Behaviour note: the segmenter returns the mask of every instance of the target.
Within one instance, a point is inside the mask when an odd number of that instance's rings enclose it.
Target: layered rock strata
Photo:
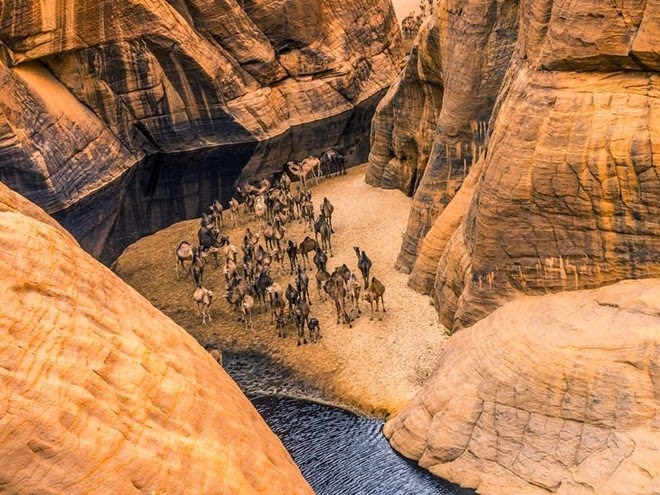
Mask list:
[[[313,494],[280,441],[270,431],[250,402],[217,363],[195,340],[82,250],[72,238],[41,210],[0,184],[0,269],[4,275],[0,280],[0,397],[0,480],[4,493],[131,493]]]
[[[556,494],[652,494],[660,492],[659,433],[660,389],[660,279],[625,281],[595,290],[522,298],[509,303],[469,329],[452,336],[443,351],[439,366],[422,390],[401,413],[385,425],[384,432],[396,449],[437,475],[474,488],[487,495],[522,493],[527,495]]]
[[[515,44],[518,25],[518,2],[513,0],[446,0],[438,3],[436,15],[429,17],[420,30],[406,67],[379,106],[373,123],[372,146],[367,183],[381,187],[398,188],[410,195],[415,194],[409,222],[397,265],[401,269],[409,272],[416,257],[419,243],[437,217],[459,189],[471,165],[481,156],[486,140],[486,126],[491,114]]]
[[[164,0],[103,1],[92,4],[70,0],[47,2],[7,0],[0,9],[0,179],[44,207],[49,214],[61,211],[122,177],[146,155],[165,154],[249,143],[258,144],[305,124],[352,112],[357,106],[383,91],[395,77],[402,56],[399,29],[390,0],[352,0],[339,6],[331,0],[250,1]],[[287,159],[300,159],[317,150],[300,149],[293,143],[269,160],[263,176],[280,169]],[[342,141],[325,142],[326,147],[342,145]]]
[[[444,118],[466,123],[461,117],[474,113],[478,100],[456,90],[451,93],[446,81],[461,80],[466,71],[446,66],[446,48],[425,56],[442,62],[444,89],[431,156],[427,159],[399,260],[401,268],[412,270],[411,286],[433,295],[443,323],[454,330],[470,325],[520,293],[533,294],[597,287],[624,279],[660,276],[660,184],[658,173],[660,132],[658,27],[657,2],[633,2],[621,6],[548,0],[541,2],[523,1],[512,6],[518,27],[514,45],[508,42],[502,56],[467,73],[489,82],[498,102],[487,110],[490,115],[478,178],[446,216],[442,212],[455,193],[444,194],[452,176],[440,151],[446,147]],[[471,17],[477,4],[499,18],[510,20],[512,15],[502,16],[491,1],[472,2],[440,1],[438,19],[449,18],[445,36],[455,53],[468,52],[476,47],[469,39],[451,38],[450,34]],[[402,114],[390,123],[393,130],[388,145],[397,150],[398,130],[419,122]],[[407,168],[390,159],[388,176],[406,175]],[[373,157],[383,153],[388,139],[374,140]],[[487,41],[475,45],[486,54],[494,53]],[[378,160],[372,160],[374,175],[382,168]],[[473,119],[475,129],[485,129]]]

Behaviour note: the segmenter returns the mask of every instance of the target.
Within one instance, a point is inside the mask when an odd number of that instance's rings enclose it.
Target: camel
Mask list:
[[[266,247],[272,250],[276,245],[277,239],[276,237],[279,233],[275,228],[271,222],[267,222],[264,227],[262,232],[266,243]]]
[[[232,197],[229,202],[230,210],[230,219],[234,221],[234,226],[238,226],[240,203],[236,199]]]
[[[273,299],[271,302],[271,322],[275,323],[278,333],[278,337],[285,338],[285,331],[284,329],[286,321],[284,317],[284,311],[286,304],[282,297],[276,291],[273,295]]]
[[[319,247],[317,247],[316,252],[313,258],[313,262],[317,267],[317,269],[325,271],[327,270],[327,264],[328,258],[324,251]]]
[[[302,271],[302,269],[298,266],[298,273],[296,279],[296,287],[301,299],[302,300],[309,303],[311,306],[311,299],[309,295],[309,278],[306,273]]]
[[[374,277],[372,277],[370,286],[365,293],[363,297],[366,301],[370,302],[371,308],[371,313],[370,320],[373,320],[374,312],[373,303],[376,302],[376,311],[379,311],[379,299],[382,304],[382,312],[386,312],[384,305],[384,301],[383,296],[385,289],[384,285],[378,280]],[[382,313],[380,319],[382,320]]]
[[[180,269],[189,275],[192,264],[193,258],[193,248],[189,241],[181,241],[175,250],[175,263],[176,261],[175,269],[176,279],[179,280],[179,273]]]
[[[262,306],[264,303],[265,305],[266,299],[267,288],[274,284],[272,279],[265,270],[260,272],[252,288],[253,293]]]
[[[254,305],[254,301],[253,297],[249,294],[245,294],[243,297],[240,308],[243,315],[243,319],[245,323],[246,332],[249,328],[254,330],[252,320],[252,309]]]
[[[326,176],[329,176],[334,170],[337,176],[341,174],[346,174],[345,161],[344,156],[335,150],[329,149],[324,152],[321,158],[320,163],[322,168],[325,172]]]
[[[307,176],[311,174],[314,179],[316,184],[318,185],[318,181],[321,171],[321,163],[319,159],[310,155],[299,163],[292,161],[287,162],[287,165],[290,172],[301,180],[304,189],[307,190],[307,181],[306,183]]]
[[[260,233],[254,234],[251,231],[248,226],[245,230],[243,238],[243,244],[242,249],[245,255],[252,257],[254,257],[254,251],[260,237]]]
[[[289,239],[288,242],[287,253],[290,263],[291,268],[290,273],[292,276],[295,272],[293,271],[299,266],[298,257],[298,247],[293,240]]]
[[[324,218],[330,227],[331,233],[335,233],[332,225],[332,214],[334,210],[333,206],[327,198],[328,197],[324,197],[320,210],[320,213]]]
[[[361,311],[359,307],[359,298],[361,290],[361,286],[355,276],[352,272],[349,279],[345,284],[347,292],[347,296],[348,300],[352,302],[352,308],[351,313],[357,316],[361,315]]]
[[[277,275],[281,275],[283,271],[285,271],[283,264],[284,262],[284,255],[282,249],[277,245],[270,253],[272,260],[277,263]]]
[[[266,205],[264,196],[260,194],[255,197],[254,206],[254,212],[257,219],[263,221],[265,220],[268,209]]]
[[[321,238],[322,248],[327,251],[329,249],[331,258],[333,255],[331,240],[331,229],[329,225],[324,218],[323,215],[320,215],[314,225],[315,236],[318,240],[318,234],[321,234]]]
[[[372,262],[371,261],[363,250],[361,251],[359,247],[353,247],[358,259],[358,267],[360,270],[364,279],[365,289],[368,289],[369,283],[369,273],[372,266]]]
[[[316,274],[317,290],[320,300],[323,301],[325,300],[323,296],[321,291],[325,285],[331,277],[329,273],[324,269],[319,268]]]
[[[205,257],[212,253],[215,261],[214,266],[215,268],[219,267],[217,254],[218,250],[221,246],[219,241],[218,241],[216,232],[211,228],[206,227],[202,226],[198,231],[198,239],[201,251]]]
[[[321,338],[320,331],[320,324],[317,318],[311,318],[308,322],[308,327],[311,343],[315,343]]]
[[[193,283],[197,286],[201,286],[204,268],[204,262],[201,255],[201,250],[198,248],[193,248],[193,254],[192,263],[190,269],[191,276]]]
[[[297,290],[289,283],[285,292],[285,296],[289,303],[289,312],[288,314],[290,319],[293,311],[293,307],[297,304],[299,298],[299,294]]]
[[[333,300],[334,302],[337,315],[337,319],[336,324],[339,324],[342,317],[345,324],[348,324],[349,328],[352,327],[350,319],[347,314],[345,308],[346,289],[343,282],[332,275],[331,278],[325,283],[324,289]]]
[[[245,295],[248,294],[252,295],[250,287],[245,280],[237,276],[235,276],[228,285],[227,290],[224,295],[225,299],[233,306],[236,311],[241,311],[240,306]]]
[[[225,262],[225,267],[223,271],[228,284],[231,280],[236,277],[237,273],[237,266],[231,257],[226,257]]]
[[[294,309],[294,315],[298,332],[298,339],[297,346],[301,346],[301,337],[304,344],[307,344],[307,341],[305,337],[305,324],[308,324],[309,315],[310,311],[309,304],[303,300],[299,300],[297,304]]]
[[[276,294],[280,296],[280,298],[284,298],[284,290],[280,284],[276,282],[274,282],[266,289],[269,295],[270,303],[273,299]]]
[[[214,294],[213,292],[199,285],[195,289],[193,293],[193,298],[197,305],[198,315],[202,316],[202,324],[206,324],[206,318],[210,322],[212,321],[210,313],[209,308],[212,302]]]
[[[304,240],[299,244],[298,251],[301,255],[303,262],[304,268],[306,271],[309,264],[310,266],[309,257],[308,258],[310,252],[315,251],[318,247],[318,243],[313,239],[308,236],[306,236]],[[310,271],[313,268],[309,267]]]
[[[311,199],[307,199],[302,203],[301,210],[301,219],[304,223],[304,230],[306,231],[309,226],[310,231],[312,230],[314,223],[314,206]]]
[[[223,214],[223,205],[216,198],[211,206],[212,215],[214,222],[214,228],[218,231],[221,227],[224,228],[224,222],[222,212]]]
[[[230,242],[229,237],[223,236],[220,241],[220,249],[225,259],[231,258],[234,263],[238,262],[237,261],[237,249],[235,245]]]

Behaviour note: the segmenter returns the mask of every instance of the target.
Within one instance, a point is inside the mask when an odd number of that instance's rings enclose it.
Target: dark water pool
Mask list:
[[[279,437],[294,459],[309,483],[319,495],[473,495],[475,491],[462,488],[434,476],[396,453],[382,434],[383,421],[357,415],[342,409],[307,400],[290,398],[285,396],[306,397],[320,400],[327,399],[319,391],[302,385],[293,372],[260,355],[234,354],[226,351],[223,355],[223,366],[248,396],[272,429]]]
[[[383,423],[378,420],[358,416],[338,408],[302,400],[273,396],[259,396],[250,398],[270,427],[280,438],[301,470],[304,476],[318,495],[472,495],[474,491],[462,488],[436,477],[421,469],[414,463],[398,455],[391,447],[381,432]]]

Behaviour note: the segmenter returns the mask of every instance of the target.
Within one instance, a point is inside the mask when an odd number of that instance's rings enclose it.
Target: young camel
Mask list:
[[[320,333],[320,324],[317,318],[311,318],[308,322],[308,328],[311,342],[316,343],[321,336]]]
[[[376,311],[379,311],[379,299],[382,304],[382,312],[386,312],[384,305],[384,301],[383,296],[385,289],[384,285],[378,280],[374,277],[372,277],[370,286],[369,287],[363,296],[366,301],[370,302],[371,308],[371,313],[370,320],[373,320],[374,312],[373,303],[376,302]],[[379,319],[382,320],[382,314]]]
[[[202,324],[206,324],[206,318],[210,322],[212,321],[209,310],[209,308],[212,302],[214,294],[213,292],[201,286],[197,286],[193,293],[193,298],[197,305],[197,311],[198,315],[202,316]]]
[[[189,274],[192,266],[193,258],[194,254],[192,245],[187,241],[181,241],[175,250],[175,263],[176,261],[175,269],[176,279],[179,280],[179,270]]]
[[[216,230],[219,230],[221,227],[224,228],[224,220],[222,214],[224,209],[222,205],[216,198],[211,206],[212,215],[214,222],[214,226]]]
[[[248,329],[254,330],[252,320],[252,309],[254,306],[254,298],[249,294],[244,294],[241,304],[241,311],[245,324],[245,328],[247,332]]]

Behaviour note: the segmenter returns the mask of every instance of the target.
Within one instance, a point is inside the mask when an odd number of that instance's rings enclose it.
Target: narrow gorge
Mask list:
[[[131,493],[387,495],[445,494],[528,495],[656,495],[660,488],[660,0],[607,1],[529,0],[74,0],[0,0],[0,457],[0,493]],[[266,228],[277,224],[275,212],[249,214],[248,200],[276,197],[281,175],[294,179],[283,196],[300,194],[300,212],[287,202],[276,249],[266,243]],[[321,201],[334,203],[327,270],[288,252],[327,221]],[[321,156],[330,148],[341,152],[348,173],[299,181],[286,162]],[[310,293],[276,314],[273,293],[290,285],[302,293],[307,272]],[[210,248],[201,246],[210,206],[216,198],[225,208],[222,225],[212,227]],[[413,38],[400,17],[416,7],[426,16]],[[302,299],[321,330],[317,343],[304,326]],[[269,261],[251,264],[251,234]],[[236,188],[263,180],[270,181],[261,193],[242,193]],[[371,307],[377,279],[384,287],[382,308]],[[191,241],[191,267],[181,262],[177,249]],[[374,263],[362,285],[361,252]],[[241,280],[248,287],[237,303],[231,299]],[[229,199],[244,203],[230,216]],[[193,294],[212,288],[206,303]],[[212,321],[198,313],[205,303]]]

